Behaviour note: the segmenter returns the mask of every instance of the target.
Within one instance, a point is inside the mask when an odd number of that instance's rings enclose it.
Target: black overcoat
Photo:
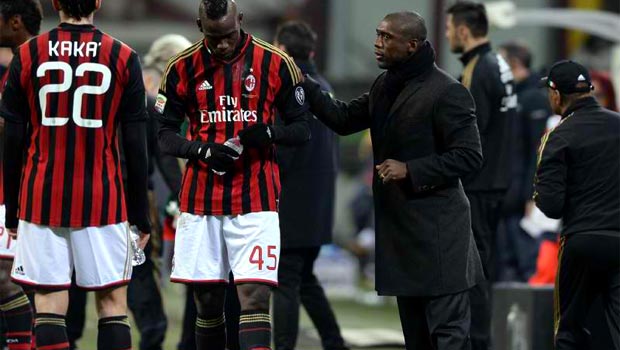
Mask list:
[[[469,203],[464,193],[460,178],[479,169],[482,164],[482,156],[473,100],[466,88],[434,65],[430,69],[408,82],[392,106],[388,115],[381,115],[375,105],[383,98],[385,73],[378,77],[369,92],[348,103],[335,100],[321,91],[318,85],[309,80],[304,83],[312,111],[317,117],[339,134],[345,135],[371,128],[375,165],[389,159],[405,162],[408,168],[408,179],[384,184],[375,172],[373,184],[376,224],[376,287],[380,295],[411,296],[436,296],[456,293],[468,289],[484,278],[478,252],[472,235]]]

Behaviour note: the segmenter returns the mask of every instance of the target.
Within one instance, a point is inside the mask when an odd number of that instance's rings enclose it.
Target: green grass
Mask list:
[[[334,299],[332,305],[342,329],[355,329],[382,328],[400,330],[397,309],[393,303],[377,306],[363,305],[352,300]],[[172,283],[168,283],[163,290],[164,305],[168,319],[168,329],[163,349],[168,350],[176,350],[177,343],[180,338],[185,297],[184,286]],[[80,350],[96,350],[97,320],[93,294],[89,292],[89,300],[87,310],[87,319],[83,337],[78,343]],[[312,327],[307,315],[302,311],[300,334],[308,333]],[[304,349],[321,349],[316,343],[307,339],[300,339],[299,346]],[[132,334],[134,349],[138,350],[139,335],[132,319]]]

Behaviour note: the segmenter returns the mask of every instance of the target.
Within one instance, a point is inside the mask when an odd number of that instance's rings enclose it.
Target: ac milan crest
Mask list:
[[[254,75],[251,74],[247,76],[245,80],[245,87],[247,91],[247,92],[251,92],[255,89],[256,85],[256,79]]]

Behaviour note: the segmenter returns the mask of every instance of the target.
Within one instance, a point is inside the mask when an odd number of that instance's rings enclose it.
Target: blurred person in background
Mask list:
[[[279,278],[279,285],[273,294],[273,325],[275,350],[295,350],[299,327],[299,309],[302,303],[319,334],[323,348],[327,350],[339,350],[346,349],[335,316],[323,289],[313,272],[314,264],[322,245],[331,243],[332,233],[338,145],[336,135],[319,121],[314,118],[309,121],[312,137],[310,141],[298,147],[278,146],[277,151],[282,187],[279,204],[279,211],[282,249],[280,257]],[[278,26],[274,44],[293,58],[303,74],[308,74],[318,81],[324,91],[331,91],[330,85],[318,72],[313,60],[317,37],[316,33],[304,22],[291,21]]]
[[[97,0],[56,0],[52,2],[60,18],[59,26],[19,47],[12,62],[0,109],[0,115],[6,119],[4,166],[4,183],[6,207],[6,227],[15,237],[19,232],[19,243],[16,250],[12,279],[18,283],[34,287],[36,309],[35,332],[37,349],[69,350],[65,321],[73,270],[78,286],[95,291],[98,317],[97,349],[126,349],[132,347],[130,326],[127,317],[127,288],[132,272],[132,246],[129,226],[135,225],[140,234],[135,244],[144,249],[150,236],[151,226],[148,214],[146,137],[148,117],[145,106],[145,94],[139,57],[131,48],[93,26],[94,15],[102,3]],[[122,129],[127,168],[127,196],[122,185],[117,129]],[[38,94],[42,99],[29,98]]]
[[[489,25],[484,4],[467,1],[459,1],[447,9],[446,35],[452,52],[461,55],[460,59],[464,66],[461,81],[469,90],[475,101],[477,122],[484,160],[483,168],[463,179],[463,184],[471,206],[472,228],[487,279],[471,290],[472,321],[471,336],[473,350],[489,350],[491,346],[490,334],[492,309],[491,294],[492,281],[496,280],[495,271],[495,251],[497,231],[502,209],[502,202],[510,183],[511,173],[511,128],[516,118],[517,99],[515,92],[512,73],[509,66],[501,56],[493,51],[488,36]]]
[[[459,179],[481,168],[482,158],[473,100],[466,88],[435,65],[435,52],[427,37],[426,21],[418,14],[411,11],[387,14],[376,29],[375,55],[379,68],[387,70],[377,78],[369,92],[348,103],[332,99],[329,93],[321,91],[321,86],[309,76],[304,83],[313,114],[339,135],[348,135],[367,129],[371,130],[375,171],[373,186],[376,222],[376,289],[380,295],[396,296],[407,349],[426,350],[470,349],[470,308],[468,290],[485,278],[471,228],[469,205]]]
[[[532,205],[531,200],[533,192],[533,180],[536,168],[537,153],[541,139],[545,132],[548,118],[552,115],[545,91],[538,86],[541,77],[531,71],[532,57],[531,52],[525,44],[515,41],[505,43],[500,46],[499,51],[509,65],[513,74],[518,103],[516,117],[511,123],[511,140],[513,140],[510,157],[512,161],[510,186],[503,202],[502,232],[505,234],[498,238],[498,279],[524,282],[528,280],[536,269],[536,259],[539,245],[538,241],[523,230],[520,225],[521,219],[531,211]]]
[[[560,61],[553,66],[544,81],[553,112],[563,117],[561,123],[544,137],[542,143],[538,167],[536,174],[534,199],[538,208],[549,218],[562,219],[561,240],[555,294],[555,350],[589,349],[590,334],[586,327],[589,310],[595,298],[601,295],[609,329],[616,349],[620,349],[620,131],[620,114],[603,108],[593,96],[590,74],[584,66],[572,61]]]
[[[234,0],[201,0],[197,25],[205,37],[170,61],[163,78],[155,107],[160,115],[159,143],[165,153],[188,160],[180,196],[181,215],[177,224],[174,258],[171,281],[193,285],[198,314],[195,331],[197,349],[224,349],[226,345],[224,306],[229,273],[233,272],[241,307],[238,336],[241,350],[271,349],[271,317],[269,312],[271,288],[278,285],[278,268],[280,248],[280,232],[277,205],[280,190],[279,171],[275,156],[275,145],[297,146],[309,141],[308,111],[300,73],[290,57],[277,48],[241,30],[243,16]],[[189,119],[189,137],[180,136],[179,132],[185,119]],[[275,124],[276,110],[285,122],[283,126]]]
[[[593,95],[602,106],[613,111],[618,111],[618,106],[616,100],[615,88],[612,82],[608,73],[599,71],[591,71],[591,76],[593,88]]]
[[[32,334],[32,328],[33,310],[26,295],[20,286],[12,282],[10,278],[15,252],[16,243],[8,233],[5,227],[4,191],[2,181],[2,167],[0,167],[0,310],[4,322],[5,340],[9,350],[19,349],[24,350],[30,349]],[[16,52],[18,47],[34,36],[38,35],[43,15],[39,0],[24,0],[20,1],[6,0],[0,0],[0,46],[11,50],[7,54]],[[4,119],[0,119],[0,161],[4,151]],[[5,85],[8,78],[8,65],[2,73],[0,85],[0,94],[5,89]]]

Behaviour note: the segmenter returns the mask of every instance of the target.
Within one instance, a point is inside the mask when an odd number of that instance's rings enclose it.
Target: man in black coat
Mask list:
[[[469,349],[470,305],[467,291],[483,279],[482,267],[471,229],[469,204],[459,179],[477,170],[483,164],[473,101],[467,89],[435,65],[435,53],[430,43],[426,40],[427,32],[423,18],[413,11],[388,14],[376,29],[375,54],[379,67],[388,70],[377,78],[370,91],[349,103],[334,100],[309,78],[305,85],[312,112],[328,126],[341,135],[347,135],[370,128],[376,172],[373,181],[376,222],[376,287],[380,295],[396,295],[407,349]]]
[[[616,350],[620,349],[620,114],[603,108],[591,94],[592,84],[588,70],[576,62],[562,61],[555,64],[544,81],[549,94],[549,100],[554,112],[562,116],[561,123],[544,137],[535,182],[534,199],[538,208],[550,218],[562,219],[561,240],[555,295],[555,349],[560,350],[590,349],[586,322],[589,310],[595,298],[601,294],[609,327]]]
[[[452,52],[462,54],[460,58],[464,66],[461,82],[469,89],[475,102],[477,122],[479,130],[484,161],[482,168],[463,179],[463,183],[471,208],[472,228],[488,282],[484,282],[471,290],[472,318],[471,334],[473,350],[490,350],[491,309],[490,282],[496,280],[495,272],[495,245],[503,198],[510,184],[511,166],[512,161],[510,152],[512,144],[510,129],[516,117],[517,98],[514,92],[513,76],[509,66],[501,56],[493,51],[488,36],[489,25],[484,5],[468,1],[458,1],[447,10],[446,35]]]
[[[279,204],[281,243],[280,263],[278,275],[279,287],[273,291],[273,325],[275,350],[295,350],[299,326],[299,308],[301,302],[318,331],[324,350],[340,350],[346,348],[333,312],[322,287],[313,272],[314,263],[319,253],[321,245],[330,243],[333,223],[335,188],[335,182],[337,171],[337,136],[316,119],[309,120],[312,137],[310,141],[298,147],[277,146],[277,152],[282,189]],[[291,21],[279,26],[274,43],[290,55],[304,74],[308,74],[319,82],[323,91],[331,91],[329,84],[317,71],[313,61],[316,34],[306,23]]]

